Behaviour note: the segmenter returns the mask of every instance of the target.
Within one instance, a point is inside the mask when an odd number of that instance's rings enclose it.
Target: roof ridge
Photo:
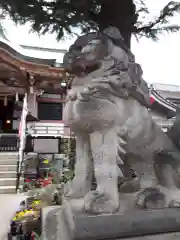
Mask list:
[[[180,92],[180,85],[169,84],[159,83],[154,83],[150,85],[150,89],[152,89],[158,91],[163,91],[176,92]]]
[[[160,102],[158,103],[166,107],[171,110],[171,111],[176,112],[177,107],[178,108],[177,104],[174,103],[169,100],[168,100],[159,94],[156,90],[152,89],[150,91],[151,95],[155,98],[157,102]]]
[[[158,84],[158,85],[171,86],[175,86],[180,87],[180,85],[173,84],[159,83],[158,82],[156,83],[149,84],[152,86]]]

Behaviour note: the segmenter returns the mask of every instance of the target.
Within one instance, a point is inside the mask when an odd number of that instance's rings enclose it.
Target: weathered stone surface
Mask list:
[[[72,182],[68,183],[65,188],[65,195],[70,198],[84,198],[84,208],[86,212],[99,214],[104,213],[113,213],[118,211],[122,207],[119,196],[120,191],[122,198],[125,192],[131,192],[135,190],[142,190],[141,194],[134,200],[134,207],[147,209],[180,205],[180,173],[180,163],[173,158],[165,158],[156,154],[162,151],[169,152],[178,152],[177,148],[170,138],[153,121],[149,113],[148,108],[150,101],[148,86],[142,77],[142,70],[139,64],[136,63],[133,54],[122,46],[121,34],[114,27],[109,27],[103,32],[99,31],[87,34],[78,38],[70,48],[64,59],[64,67],[75,76],[72,82],[72,87],[68,94],[68,100],[65,106],[63,115],[65,124],[67,124],[76,135],[76,157],[75,176]],[[92,190],[92,178],[95,177],[97,188]],[[136,173],[135,179],[132,175],[131,169]]]
[[[180,238],[180,233],[171,233],[167,234],[153,235],[149,236],[139,237],[135,238],[137,237],[133,238],[126,238],[126,240],[179,240]],[[123,240],[121,239],[116,239],[119,240]]]
[[[109,214],[95,215],[84,213],[79,209],[75,210],[74,206],[66,201],[65,207],[63,211],[66,220],[70,231],[70,235],[73,240],[83,240],[87,239],[90,240],[117,239],[125,237],[133,237],[153,234],[175,232],[180,231],[180,209],[163,209],[147,211],[145,210],[139,210],[123,213]]]
[[[123,239],[130,240],[179,240],[180,234],[180,214],[180,210],[172,209],[164,209],[153,211],[141,211],[135,212],[131,214],[117,214],[95,215],[91,215],[83,214],[79,212],[72,212],[67,214],[67,210],[63,207],[46,208],[46,213],[43,218],[44,233],[42,237],[43,240],[112,240],[118,240]],[[69,209],[70,211],[73,209]]]
[[[58,206],[51,206],[49,207],[44,207],[42,211],[42,239],[45,240],[57,240],[61,239],[59,235],[62,229],[62,227],[63,221],[61,221],[61,217],[62,207]]]

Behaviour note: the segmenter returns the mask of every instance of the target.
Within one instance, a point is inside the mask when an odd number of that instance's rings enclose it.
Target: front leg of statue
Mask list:
[[[68,182],[65,186],[64,191],[64,193],[66,197],[75,198],[79,198],[83,197],[91,190],[92,180],[92,159],[90,145],[89,139],[89,135],[81,132],[76,134],[76,157],[75,172],[75,176],[73,180]]]
[[[86,195],[84,200],[85,204],[85,211],[93,213],[111,213],[116,212],[119,207],[119,198],[117,184],[118,174],[116,161],[117,153],[117,138],[114,129],[96,132],[95,132],[90,135],[94,166],[95,177],[96,179],[97,187],[95,191],[91,191]]]

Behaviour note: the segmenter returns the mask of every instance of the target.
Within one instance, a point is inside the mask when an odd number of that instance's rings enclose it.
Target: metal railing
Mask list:
[[[59,137],[64,135],[64,123],[50,123],[38,122],[36,123],[28,123],[27,126],[27,130],[28,134],[32,136],[33,137],[38,137],[42,136],[46,137],[50,136]]]
[[[12,134],[8,133],[10,134],[0,134],[0,152],[17,152],[19,149],[19,136],[16,134]]]
[[[20,184],[20,180],[22,176],[22,173],[23,161],[19,161],[19,156],[18,154],[18,159],[16,169],[16,191],[18,194]],[[23,158],[24,160],[24,156],[23,154]]]

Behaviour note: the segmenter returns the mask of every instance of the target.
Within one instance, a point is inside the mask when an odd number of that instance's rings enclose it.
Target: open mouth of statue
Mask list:
[[[88,64],[90,65],[82,64],[76,64],[73,66],[72,67],[71,74],[73,74],[79,76],[84,76],[90,74],[90,73],[95,71],[99,69],[100,68],[100,64],[99,63],[96,63],[92,64]]]

